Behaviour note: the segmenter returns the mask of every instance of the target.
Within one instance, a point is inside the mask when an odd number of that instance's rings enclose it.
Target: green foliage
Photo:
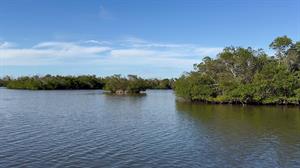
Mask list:
[[[193,72],[192,73],[185,75],[181,76],[175,83],[175,87],[176,93],[184,98],[192,101],[197,100],[206,101],[208,98],[213,97],[216,95],[216,89],[214,81],[207,75]]]
[[[2,79],[0,79],[0,87],[5,87],[6,85],[5,81]]]
[[[16,79],[8,81],[6,87],[10,89],[18,89],[39,90],[52,90],[77,89],[102,89],[104,85],[103,79],[102,78],[98,78],[95,76],[80,76],[76,77],[70,76],[55,76],[48,75],[41,77],[37,76],[29,77],[20,77]]]
[[[105,78],[97,77],[94,75],[70,76],[55,76],[48,75],[44,76],[34,76],[30,77],[26,76],[17,78],[18,79],[13,79],[7,76],[1,79],[0,80],[0,87],[6,87],[10,89],[16,89],[39,90],[56,90],[87,89],[105,89],[110,91],[114,93],[118,90],[122,90],[130,93],[138,93],[147,89],[171,89],[175,80],[173,79],[165,79],[161,80],[157,79],[143,79],[135,75],[130,75],[126,78],[119,75],[115,75]]]
[[[193,101],[198,101],[216,103],[230,103],[253,104],[299,104],[300,98],[300,70],[300,42],[293,44],[291,39],[285,36],[276,38],[271,44],[270,47],[277,50],[277,58],[270,57],[261,50],[253,50],[252,48],[230,47],[225,48],[222,52],[218,54],[216,59],[205,57],[202,63],[194,65],[195,70],[180,77],[175,83],[175,91],[178,96]]]
[[[175,79],[161,79],[163,80],[155,79],[146,79],[147,87],[150,89],[172,89],[175,81]]]
[[[116,93],[117,91],[121,91],[125,93],[141,93],[139,92],[144,91],[148,88],[147,87],[145,80],[135,75],[128,75],[128,77],[127,78],[123,77],[120,75],[113,75],[113,76],[105,78],[105,84],[106,82],[104,89],[109,91],[113,93]]]
[[[283,37],[278,37],[274,39],[274,40],[269,46],[273,49],[287,48],[288,47],[291,45],[292,45],[292,40],[286,36],[281,36]]]
[[[11,79],[9,76],[6,76],[1,79],[0,80],[0,87],[6,87],[8,83]]]
[[[277,58],[279,58],[281,60],[285,58],[287,51],[293,44],[291,39],[286,36],[281,36],[283,37],[278,37],[274,39],[274,41],[268,46],[271,48],[275,50],[276,50],[276,54]]]

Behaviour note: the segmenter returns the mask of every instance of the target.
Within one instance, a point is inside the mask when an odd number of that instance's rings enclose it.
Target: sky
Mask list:
[[[24,75],[73,75],[94,74],[98,76],[106,76],[116,74],[135,74],[143,77],[152,78],[178,77],[184,72],[192,70],[194,63],[200,63],[203,57],[208,56],[215,57],[225,46],[234,46],[262,48],[268,53],[273,54],[268,46],[275,37],[286,35],[296,41],[300,41],[300,0],[156,0],[41,0],[0,0],[0,76],[8,75],[16,77]]]

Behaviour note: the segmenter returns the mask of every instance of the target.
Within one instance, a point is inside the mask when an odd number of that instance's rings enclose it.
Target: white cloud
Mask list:
[[[84,43],[89,44],[102,45],[109,45],[112,43],[108,41],[104,41],[92,40],[86,40],[88,41],[84,41]]]
[[[37,44],[30,48],[8,48],[0,49],[0,57],[15,57],[36,56],[40,57],[47,56],[76,56],[84,54],[97,54],[111,49],[109,47],[97,46],[83,46],[85,45],[69,42],[43,42]]]
[[[147,41],[139,38],[133,37],[127,37],[124,41],[123,45],[127,46],[143,48],[179,48],[189,46],[191,45],[185,44],[180,44],[164,43],[160,43]]]
[[[203,47],[205,48],[201,47],[203,48],[197,48],[195,49],[195,53],[197,53],[199,55],[206,56],[210,56],[215,55],[223,50],[223,48],[216,47],[212,48],[207,48]]]
[[[157,52],[152,50],[136,49],[114,49],[116,50],[111,50],[111,56],[116,57],[141,57],[154,56]]]
[[[41,64],[39,65],[54,64],[62,64],[70,62],[76,62],[76,59],[82,59],[84,58],[89,59],[89,57],[98,55],[111,49],[109,47],[99,46],[86,46],[80,43],[66,42],[43,42],[37,44],[30,48],[0,48],[0,65],[36,65]]]
[[[127,37],[124,41],[131,44],[143,44],[150,43],[145,40],[139,38],[133,37]]]
[[[130,38],[120,41],[106,41],[90,40],[78,42],[63,42],[53,41],[43,42],[36,44],[31,47],[25,48],[16,47],[12,45],[1,43],[4,47],[0,47],[0,65],[64,65],[69,64],[84,65],[88,65],[92,64],[101,67],[101,65],[112,66],[110,67],[121,66],[127,67],[133,65],[153,67],[174,68],[178,67],[184,69],[190,69],[194,63],[199,63],[204,56],[214,56],[222,49],[217,47],[204,47],[194,44],[177,44],[171,43],[151,42],[136,38]]]
[[[15,44],[10,42],[5,41],[1,42],[0,40],[0,49],[6,48],[10,48],[15,46]]]

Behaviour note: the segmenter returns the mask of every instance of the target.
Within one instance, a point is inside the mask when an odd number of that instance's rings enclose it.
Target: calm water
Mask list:
[[[183,103],[176,103],[173,91],[147,91],[147,96],[129,97],[121,97],[106,95],[99,91],[31,91],[9,90],[2,88],[0,92],[0,167],[134,167],[264,167],[268,168],[283,167],[300,167],[300,107],[245,106],[213,105],[194,105]]]

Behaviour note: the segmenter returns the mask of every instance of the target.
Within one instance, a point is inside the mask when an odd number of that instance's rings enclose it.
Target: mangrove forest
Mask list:
[[[261,49],[256,50],[252,48],[234,47],[228,47],[226,48],[214,58],[209,57],[205,57],[201,63],[194,65],[194,70],[181,76],[175,83],[175,94],[185,100],[198,102],[215,103],[228,103],[251,104],[295,104],[299,105],[300,97],[300,42],[294,42],[286,36],[275,38],[275,40],[268,46],[275,51],[274,56],[270,56]]]
[[[129,75],[126,77],[119,75],[115,75],[107,77],[98,77],[94,75],[68,76],[58,76],[47,75],[43,76],[25,76],[14,78],[7,76],[1,79],[0,80],[0,87],[6,87],[9,89],[14,89],[37,90],[67,90],[90,89],[103,89],[109,91],[113,93],[120,93],[124,94],[131,93],[138,93],[147,89],[172,89],[175,79],[144,79],[135,75]]]

